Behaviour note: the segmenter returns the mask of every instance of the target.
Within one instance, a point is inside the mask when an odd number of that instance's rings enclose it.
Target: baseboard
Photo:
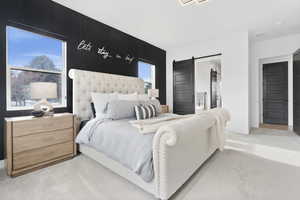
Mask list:
[[[227,139],[226,142],[225,148],[228,149],[244,152],[270,160],[278,162],[287,164],[293,166],[300,167],[300,151],[295,150],[291,150],[275,146],[270,146],[259,144],[257,144],[254,142],[241,141],[232,139]]]
[[[3,169],[4,167],[4,160],[0,160],[0,169]]]

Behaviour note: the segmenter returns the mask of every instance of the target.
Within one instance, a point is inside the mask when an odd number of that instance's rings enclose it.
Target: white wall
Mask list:
[[[173,103],[173,71],[172,60],[181,60],[193,57],[204,56],[218,53],[222,53],[221,64],[222,62],[222,90],[221,92],[223,100],[223,107],[228,109],[231,114],[231,121],[228,126],[228,130],[240,133],[249,134],[249,58],[249,45],[248,32],[240,32],[225,36],[221,39],[201,42],[196,43],[182,47],[179,47],[167,50],[167,102],[172,109]]]
[[[270,60],[288,60],[289,62],[289,125],[292,126],[293,122],[293,96],[292,67],[292,61],[291,56],[296,50],[300,48],[300,34],[292,35],[264,41],[256,42],[252,42],[250,46],[250,79],[251,83],[250,96],[251,97],[250,104],[250,127],[258,127],[260,122],[260,100],[261,96],[260,83],[261,79],[260,74],[261,68],[261,64]]]
[[[4,160],[0,160],[0,170],[4,168]]]

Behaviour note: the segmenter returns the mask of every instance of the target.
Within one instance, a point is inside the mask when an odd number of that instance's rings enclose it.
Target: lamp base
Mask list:
[[[54,115],[54,111],[53,106],[45,99],[43,99],[37,103],[33,106],[35,112],[36,111],[41,111],[45,114],[42,116],[52,116]]]

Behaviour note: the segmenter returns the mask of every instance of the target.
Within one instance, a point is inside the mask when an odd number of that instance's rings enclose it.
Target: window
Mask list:
[[[155,65],[150,64],[145,62],[139,61],[138,64],[138,77],[144,80],[145,85],[144,85],[146,94],[148,91],[148,89],[154,89],[155,87]]]
[[[30,94],[30,84],[34,82],[53,82],[57,84],[57,99],[48,99],[48,101],[52,103],[54,107],[66,107],[66,42],[53,38],[31,32],[10,26],[6,26],[7,48],[7,110],[15,110],[32,109],[32,107],[38,100],[31,99]]]

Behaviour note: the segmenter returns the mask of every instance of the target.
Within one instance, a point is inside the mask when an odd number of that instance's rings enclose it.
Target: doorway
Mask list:
[[[299,94],[300,86],[300,49],[294,54],[293,59],[293,86],[294,84],[293,91],[294,92],[293,99],[293,106],[294,104],[293,111],[293,124],[294,132],[296,132],[299,136],[300,134],[300,92]]]
[[[284,128],[288,129],[288,116],[289,118],[288,111],[288,62],[279,62],[273,63],[263,64],[263,105],[263,118],[262,127],[273,127],[275,128],[279,126],[284,129]]]
[[[211,100],[210,104],[210,108],[212,109],[217,107],[217,101],[218,95],[217,97],[218,84],[217,75],[218,77],[217,71],[213,69],[211,69],[210,76],[210,102]]]

